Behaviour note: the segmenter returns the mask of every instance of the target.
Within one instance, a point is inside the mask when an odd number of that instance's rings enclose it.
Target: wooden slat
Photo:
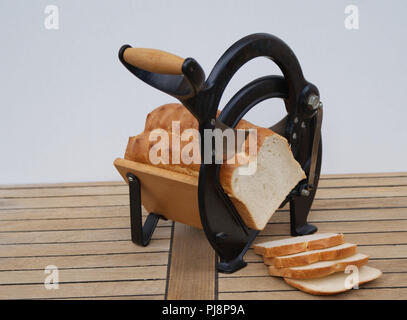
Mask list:
[[[352,212],[363,209],[398,208],[407,209],[407,196],[402,196],[400,197],[387,197],[379,198],[381,197],[363,198],[344,198],[342,200],[339,196],[337,199],[316,199],[313,201],[312,208],[313,211],[344,210],[351,210]],[[289,211],[289,206],[287,203],[283,208],[279,209],[282,211]]]
[[[129,217],[129,206],[112,206],[110,207],[96,207],[74,208],[50,208],[28,209],[22,210],[16,209],[0,210],[0,221],[9,220],[55,219],[64,219],[68,218],[72,219],[87,218],[99,218],[122,217]]]
[[[75,221],[73,220],[81,221],[86,218],[88,222],[91,226],[93,221],[95,221],[103,219],[107,223],[112,220],[121,218],[123,222],[127,222],[128,228],[130,224],[129,207],[125,206],[123,207],[105,207],[83,208],[72,208],[40,209],[18,210],[8,210],[0,211],[0,226],[2,226],[4,221],[11,222],[19,222],[28,223],[31,221],[42,221],[48,225],[48,223],[56,223],[59,225],[60,220],[67,221]],[[167,221],[160,219],[158,223],[158,227],[167,226],[171,226],[172,221]],[[143,207],[142,214],[143,223],[148,214]],[[96,222],[100,224],[104,222]]]
[[[0,257],[14,257],[45,256],[75,255],[98,254],[132,253],[139,252],[149,252],[168,251],[169,247],[169,240],[152,240],[148,247],[137,246],[130,242],[108,242],[86,243],[62,244],[24,244],[0,246]]]
[[[243,277],[267,277],[269,276],[267,268],[261,260],[260,259],[258,263],[251,262],[253,263],[248,263],[248,264],[245,268],[241,269],[234,273],[229,274],[219,273],[218,275],[219,279],[224,278],[235,278],[237,279]],[[253,279],[254,282],[257,279]]]
[[[379,246],[373,245],[371,246],[367,245],[360,249],[360,252],[364,253],[370,256],[370,258],[375,259],[381,259],[386,258],[390,259],[397,258],[407,258],[407,245],[403,244],[405,245],[387,245]]]
[[[405,300],[407,293],[407,288],[395,288],[387,289],[389,288],[377,289],[364,289],[362,287],[358,290],[352,290],[348,292],[332,296],[314,296],[297,290],[293,291],[258,292],[228,293],[219,293],[219,299],[224,300],[322,300],[320,299],[329,300],[334,300],[338,299],[349,300],[367,300],[365,299],[375,300],[379,299],[386,300]]]
[[[316,195],[316,199],[322,199],[345,198],[358,198],[363,197],[367,198],[378,197],[394,197],[407,196],[407,185],[405,186],[397,186],[387,187],[381,186],[377,187],[365,188],[361,187],[357,188],[346,188],[324,189],[317,189]]]
[[[359,232],[366,232],[364,233],[373,232],[396,231],[403,231],[407,230],[407,219],[405,220],[375,221],[365,221],[361,222],[357,221],[345,221],[338,223],[322,222],[317,224],[318,230],[320,232],[348,233]],[[289,235],[290,229],[289,223],[269,223],[266,227],[261,233],[263,235]]]
[[[124,266],[139,266],[162,265],[166,265],[168,261],[168,253],[159,252],[153,253],[116,253],[107,255],[103,254],[80,255],[60,256],[32,257],[0,258],[0,271],[9,270],[44,270],[45,267],[49,265],[55,265],[61,268],[90,268]]]
[[[337,174],[324,174],[322,175],[322,179],[338,179],[336,178],[345,179],[343,178],[352,179],[356,179],[369,177],[372,178],[379,178],[390,177],[388,178],[397,177],[407,177],[407,172],[383,172],[379,173],[357,173]]]
[[[313,210],[318,210],[349,209],[356,210],[364,208],[397,208],[401,207],[406,208],[407,206],[407,197],[400,197],[396,198],[367,198],[345,199],[334,199],[330,200],[324,199],[316,199],[313,203]]]
[[[337,222],[346,221],[359,221],[370,220],[390,220],[407,219],[407,208],[380,208],[376,209],[372,209],[348,210],[323,210],[317,211],[311,210],[307,220],[312,223],[315,222],[330,222],[339,221]],[[280,210],[274,214],[270,220],[271,223],[286,222],[290,222],[289,212]]]
[[[59,300],[163,300],[165,299],[165,295],[159,295],[154,294],[150,295],[125,295],[109,296],[93,297],[89,297],[69,298],[56,298]]]
[[[87,186],[91,187],[108,186],[115,186],[119,185],[123,186],[127,184],[122,180],[118,180],[116,181],[111,181],[89,182],[76,182],[56,183],[52,183],[30,184],[1,184],[0,187],[1,190],[6,189],[31,189],[52,188],[59,189],[57,188],[78,187],[82,187]]]
[[[47,298],[81,297],[85,297],[134,295],[144,296],[150,294],[160,294],[162,295],[165,289],[165,280],[146,280],[144,281],[117,281],[95,282],[87,282],[77,283],[61,284],[57,290],[47,290],[43,284],[39,285],[7,285],[1,286],[0,295],[0,299],[23,299],[28,298],[32,299]]]
[[[399,259],[380,259],[370,260],[369,262],[369,266],[377,268],[381,270],[386,273],[394,272],[399,273],[406,273],[407,265],[407,258],[401,258]],[[401,285],[406,286],[406,282]]]
[[[192,299],[214,299],[215,289],[215,254],[204,235],[203,231],[179,223],[175,223],[174,234],[171,255],[171,264],[169,278],[167,299],[174,299],[183,300]]]
[[[388,177],[362,178],[364,177],[358,178],[352,178],[354,179],[345,178],[325,179],[324,176],[320,180],[319,185],[322,189],[329,188],[333,188],[344,187],[348,188],[359,187],[384,186],[403,186],[407,185],[407,176],[399,177]]]
[[[292,290],[293,288],[286,283],[282,279],[278,277],[265,276],[254,278],[250,277],[230,278],[219,278],[218,289],[219,287],[219,293],[232,292],[256,291],[279,290]]]
[[[92,219],[88,218],[80,219],[58,219],[36,220],[30,220],[22,221],[24,220],[12,221],[2,221],[0,224],[0,239],[2,238],[1,233],[16,231],[34,231],[57,230],[80,230],[103,229],[112,229],[129,228],[130,221],[130,217],[111,217],[107,219]]]
[[[9,244],[20,244],[51,243],[67,243],[90,242],[96,242],[100,241],[104,242],[113,241],[131,241],[131,235],[129,227],[122,229],[114,229],[108,230],[104,229],[100,230],[75,230],[53,231],[18,232],[12,232],[5,234],[0,234],[0,245]],[[170,239],[171,232],[170,227],[164,227],[162,228],[156,228],[152,239]]]
[[[30,188],[24,189],[20,188],[14,189],[0,189],[0,198],[40,198],[57,197],[78,196],[101,195],[110,195],[115,194],[124,195],[128,195],[128,189],[127,185],[123,184],[124,185],[120,185],[94,186],[82,185],[84,186],[69,187],[57,188],[53,187],[49,188]]]
[[[407,244],[407,231],[397,232],[383,232],[367,233],[363,231],[359,233],[345,233],[345,238],[346,242],[354,243],[362,246],[372,244],[378,245],[393,244]],[[277,240],[289,237],[288,233],[287,235],[283,236],[258,236],[254,243],[258,243],[268,241]]]
[[[167,266],[153,266],[141,267],[125,267],[105,268],[73,269],[62,269],[58,271],[59,275],[59,282],[61,286],[65,283],[78,282],[101,281],[137,280],[135,279],[148,280],[146,279],[155,280],[160,279],[165,281],[167,269]],[[0,284],[43,284],[47,274],[44,274],[44,270],[35,270],[33,271],[6,271],[0,272]]]
[[[53,208],[62,207],[66,208],[73,207],[81,207],[104,206],[121,206],[128,205],[129,199],[128,195],[96,195],[92,196],[76,196],[58,197],[36,198],[26,198],[18,199],[14,198],[10,199],[0,199],[0,210],[9,209],[43,208]]]

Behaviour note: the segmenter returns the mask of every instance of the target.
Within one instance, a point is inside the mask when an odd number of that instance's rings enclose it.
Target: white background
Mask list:
[[[228,47],[243,36],[257,32],[269,32],[281,38],[293,49],[301,64],[306,78],[318,86],[324,106],[323,140],[324,144],[323,173],[407,171],[406,95],[407,91],[406,1],[300,1],[251,1],[245,0],[213,1],[170,0],[154,1],[39,0],[33,1],[0,0],[0,184],[76,181],[120,180],[112,164],[115,158],[123,155],[129,136],[138,134],[143,128],[146,114],[154,108],[174,99],[145,85],[126,70],[117,60],[117,50],[126,42],[134,46],[159,48],[186,57],[190,56],[199,61],[208,75],[215,62]],[[261,58],[247,64],[231,82],[222,101],[224,103],[243,85],[260,76],[279,72],[271,61]],[[284,115],[282,103],[267,101],[249,113],[247,119],[260,125],[269,126]],[[60,30],[47,30],[44,26],[45,6],[53,3],[59,7]],[[353,3],[359,7],[360,30],[348,30],[344,27],[345,7]]]

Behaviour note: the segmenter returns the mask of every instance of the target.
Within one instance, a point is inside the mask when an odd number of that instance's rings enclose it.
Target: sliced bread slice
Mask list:
[[[273,266],[276,268],[284,268],[307,265],[320,261],[326,261],[340,259],[348,257],[356,254],[357,250],[357,245],[350,243],[345,243],[340,245],[324,249],[307,251],[290,255],[285,256],[271,257],[264,257],[264,263],[267,265]]]
[[[317,262],[312,264],[303,266],[286,268],[277,268],[273,266],[269,266],[269,271],[270,275],[296,279],[310,279],[323,277],[327,276],[336,272],[344,271],[348,265],[353,265],[358,267],[358,268],[364,265],[368,262],[369,256],[361,253],[358,253],[353,256],[337,260]]]
[[[331,295],[347,291],[352,289],[352,287],[346,285],[348,284],[347,277],[352,276],[351,274],[341,273],[343,272],[338,272],[323,278],[300,280],[296,279],[284,278],[285,281],[290,285],[302,291],[315,295]],[[378,269],[367,266],[362,266],[358,271],[358,279],[355,279],[359,285],[372,281],[378,278],[382,275],[382,272]]]
[[[344,243],[344,238],[343,234],[329,233],[319,233],[310,235],[294,237],[278,240],[255,244],[253,247],[255,253],[267,257],[283,256],[306,251],[313,250],[322,249],[339,245]]]

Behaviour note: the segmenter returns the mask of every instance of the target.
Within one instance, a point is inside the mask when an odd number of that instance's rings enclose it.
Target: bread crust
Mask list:
[[[269,274],[272,276],[277,276],[286,278],[299,279],[308,279],[319,278],[327,276],[336,272],[344,271],[348,265],[354,265],[358,267],[358,268],[364,265],[368,262],[369,256],[365,255],[356,260],[350,261],[333,263],[332,265],[305,269],[287,268],[277,268],[273,266],[268,266]]]
[[[264,257],[264,263],[267,265],[273,266],[276,268],[286,268],[298,266],[308,265],[316,262],[323,261],[327,261],[345,258],[356,254],[357,250],[357,245],[353,244],[352,246],[347,247],[333,250],[316,252],[309,251],[309,253],[302,255],[290,257],[291,256]]]
[[[344,238],[343,234],[336,234],[330,237],[312,240],[304,242],[288,244],[275,247],[271,247],[267,248],[260,245],[254,245],[253,247],[256,254],[264,255],[262,256],[267,257],[271,257],[284,256],[288,255],[307,251],[327,248],[339,245],[344,243]]]
[[[344,242],[344,235],[342,234],[337,234],[337,235],[330,238],[323,239],[317,240],[313,240],[309,241],[307,246],[307,250],[315,250],[322,249],[335,246],[339,244],[343,244]],[[321,240],[325,240],[326,241],[321,241]]]

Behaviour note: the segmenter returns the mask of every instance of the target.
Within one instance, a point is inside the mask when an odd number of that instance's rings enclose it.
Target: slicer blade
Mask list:
[[[288,115],[286,116],[278,122],[269,128],[271,130],[280,135],[284,136],[285,134],[286,127],[288,118]]]

